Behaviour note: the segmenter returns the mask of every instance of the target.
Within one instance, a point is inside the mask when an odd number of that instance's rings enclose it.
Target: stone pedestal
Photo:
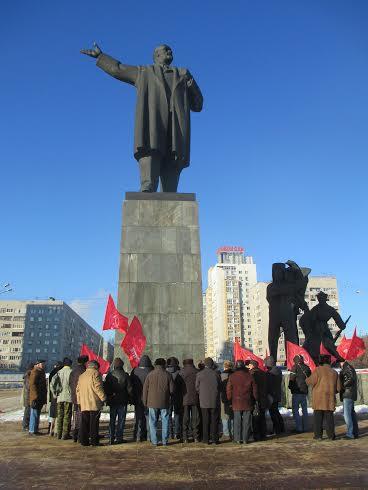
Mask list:
[[[183,358],[192,358],[196,361],[204,358],[204,338],[202,308],[201,264],[198,216],[198,205],[193,194],[163,193],[138,193],[128,192],[123,205],[123,220],[121,240],[118,303],[118,311],[132,319],[135,314],[141,322],[147,341],[145,353],[149,355],[153,361],[158,357],[176,356],[182,363]],[[121,356],[120,344],[122,339],[121,333],[117,332],[115,342],[115,354]]]

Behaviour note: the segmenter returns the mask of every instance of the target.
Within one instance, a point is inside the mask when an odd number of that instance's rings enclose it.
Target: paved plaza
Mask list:
[[[368,415],[360,415],[359,420],[361,436],[358,440],[348,441],[341,439],[345,433],[342,416],[336,417],[338,439],[333,442],[313,442],[311,433],[298,435],[290,434],[280,438],[269,437],[268,441],[239,446],[226,441],[215,447],[192,443],[187,445],[173,441],[169,447],[152,448],[149,443],[130,443],[113,446],[107,446],[107,424],[103,421],[101,429],[103,447],[82,447],[70,441],[60,441],[48,436],[31,437],[21,431],[21,424],[17,422],[7,422],[0,424],[0,487],[6,489],[50,489],[63,488],[71,490],[93,488],[101,489],[116,488],[155,488],[159,489],[174,488],[192,489],[289,488],[368,488]],[[132,422],[129,420],[126,438],[132,439]],[[46,433],[46,422],[40,425],[42,432]],[[287,424],[291,429],[291,420]]]

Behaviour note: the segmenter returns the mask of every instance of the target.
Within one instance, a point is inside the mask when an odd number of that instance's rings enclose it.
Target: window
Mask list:
[[[36,353],[40,353],[40,349],[38,348],[36,348],[35,351]]]

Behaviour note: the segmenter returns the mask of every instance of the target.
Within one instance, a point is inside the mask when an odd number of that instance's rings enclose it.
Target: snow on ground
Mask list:
[[[23,410],[16,410],[5,413],[0,413],[0,423],[9,422],[18,422],[22,421],[23,415]],[[368,413],[368,405],[355,405],[355,412],[358,414],[363,414]],[[280,407],[280,412],[283,417],[292,417],[292,410],[284,407]],[[105,421],[109,421],[109,413],[102,413],[100,420]],[[343,414],[343,405],[337,407],[335,413],[339,414]],[[134,420],[134,413],[130,411],[127,415],[127,420]],[[47,422],[48,418],[47,414],[41,414],[41,421]],[[308,408],[309,415],[313,414],[313,408]]]

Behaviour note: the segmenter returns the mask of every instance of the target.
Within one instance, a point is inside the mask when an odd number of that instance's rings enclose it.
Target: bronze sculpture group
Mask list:
[[[299,323],[305,337],[303,345],[315,362],[318,362],[321,342],[329,353],[339,361],[345,360],[337,352],[335,344],[336,339],[332,335],[328,322],[332,318],[341,332],[346,327],[346,323],[342,319],[337,310],[327,303],[328,295],[321,290],[317,295],[318,304],[310,310],[305,299],[305,294],[311,269],[300,267],[294,262],[290,260],[285,263],[274,263],[272,267],[272,281],[267,288],[267,300],[269,304],[269,343],[270,355],[277,360],[278,343],[282,330],[286,341],[299,345],[299,339],[297,321],[298,315],[303,312],[299,319]]]

